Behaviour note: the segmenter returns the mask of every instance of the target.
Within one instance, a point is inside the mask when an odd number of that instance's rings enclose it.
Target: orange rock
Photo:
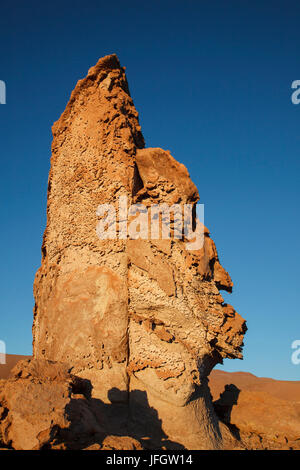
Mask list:
[[[12,377],[6,381],[0,395],[0,403],[5,412],[2,418],[0,428],[3,442],[17,450],[29,450],[47,448],[60,442],[65,442],[68,448],[76,447],[76,441],[88,439],[91,433],[103,431],[90,409],[90,405],[84,394],[88,395],[87,383],[83,380],[70,374],[65,365],[43,360],[30,360],[19,362],[12,371]],[[80,399],[76,400],[76,394],[80,394]]]
[[[194,207],[191,218],[192,227],[196,225],[195,206],[200,196],[185,167],[174,159],[169,152],[158,148],[145,148],[137,113],[129,93],[125,72],[115,55],[102,58],[75,87],[65,111],[53,128],[52,154],[48,188],[47,224],[42,245],[42,264],[36,275],[34,286],[35,303],[33,333],[33,353],[35,358],[65,362],[73,373],[91,382],[93,399],[107,404],[115,400],[129,409],[143,397],[143,410],[154,409],[159,413],[152,434],[152,445],[158,445],[154,436],[161,435],[161,427],[172,444],[189,448],[221,448],[222,440],[217,418],[213,410],[207,384],[207,376],[213,367],[227,357],[241,358],[245,321],[235,312],[229,313],[220,296],[219,289],[232,290],[232,281],[220,264],[216,248],[205,226],[203,247],[193,251],[187,249],[185,239],[173,238],[169,240],[116,238],[112,240],[97,238],[96,227],[98,222],[97,209],[100,204],[110,204],[118,211],[119,195],[126,196],[129,205],[140,203],[145,209],[158,204],[179,205],[181,211],[186,203]],[[174,223],[182,217],[173,211],[170,215],[171,235],[182,235]],[[122,221],[118,225],[118,233],[122,232]],[[149,417],[149,429],[154,426]]]

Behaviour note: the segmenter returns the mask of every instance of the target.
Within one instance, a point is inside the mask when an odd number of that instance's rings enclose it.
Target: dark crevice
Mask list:
[[[135,162],[134,169],[133,183],[132,192],[132,197],[136,196],[136,195],[144,186],[144,184],[141,177],[136,163]]]

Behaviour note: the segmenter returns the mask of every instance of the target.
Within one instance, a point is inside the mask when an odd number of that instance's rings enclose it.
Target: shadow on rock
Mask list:
[[[216,413],[221,421],[227,425],[233,434],[237,439],[240,439],[240,434],[239,429],[235,426],[231,424],[231,416],[232,410],[234,405],[237,405],[240,392],[240,389],[233,384],[228,384],[230,385],[225,385],[225,389],[221,394],[218,400],[214,401],[213,404]]]
[[[108,450],[113,449],[117,450],[154,449],[185,449],[182,445],[176,442],[169,440],[162,428],[162,423],[158,416],[157,410],[150,406],[145,391],[134,390],[130,392],[122,391],[116,388],[109,389],[108,396],[110,403],[106,403],[99,399],[91,398],[91,385],[88,380],[79,382],[73,390],[72,398],[66,408],[66,416],[71,425],[66,429],[53,428],[50,436],[45,436],[45,442],[44,449],[51,448],[78,449],[90,448]]]

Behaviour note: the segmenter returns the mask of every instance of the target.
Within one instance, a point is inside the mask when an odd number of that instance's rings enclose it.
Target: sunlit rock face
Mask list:
[[[211,369],[224,358],[241,358],[245,323],[230,305],[224,303],[220,290],[232,291],[232,281],[219,262],[217,251],[207,228],[202,227],[201,244],[188,243],[186,236],[178,237],[178,218],[171,212],[170,238],[154,238],[151,233],[150,212],[152,207],[163,204],[182,208],[192,206],[191,227],[197,227],[195,206],[200,196],[185,167],[174,159],[169,152],[158,148],[145,148],[137,113],[130,96],[124,69],[115,54],[103,58],[90,70],[86,78],[79,81],[61,118],[54,124],[51,165],[48,188],[47,222],[42,249],[42,264],[37,273],[34,285],[35,305],[33,332],[34,358],[62,362],[70,365],[73,374],[92,381],[92,397],[106,403],[121,404],[129,412],[125,424],[132,435],[147,439],[152,447],[167,441],[170,447],[182,446],[193,449],[222,447],[222,438],[212,406],[207,381]],[[124,232],[124,223],[136,220],[130,209],[134,203],[147,212],[147,236],[132,237]],[[109,204],[115,215],[108,224],[115,236],[105,239],[99,237],[100,209],[103,204]]]

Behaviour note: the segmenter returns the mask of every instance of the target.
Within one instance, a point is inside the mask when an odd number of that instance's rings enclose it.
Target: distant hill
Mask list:
[[[14,366],[17,362],[21,360],[30,358],[32,356],[15,355],[7,354],[6,357],[6,364],[0,364],[0,379],[5,379],[9,377],[10,371]]]
[[[222,422],[226,423],[246,449],[295,449],[300,450],[300,381],[282,381],[269,378],[261,378],[249,373],[242,372],[230,373],[219,370],[214,370],[209,378],[209,382],[215,410]]]
[[[231,373],[219,370],[213,370],[209,378],[209,384],[213,398],[213,400],[217,400],[222,392],[224,391],[225,385],[233,384],[240,390],[244,390],[254,392],[264,392],[276,398],[284,400],[300,402],[300,381],[282,381],[269,378],[265,378],[257,377],[251,373],[241,372],[237,372]]]

